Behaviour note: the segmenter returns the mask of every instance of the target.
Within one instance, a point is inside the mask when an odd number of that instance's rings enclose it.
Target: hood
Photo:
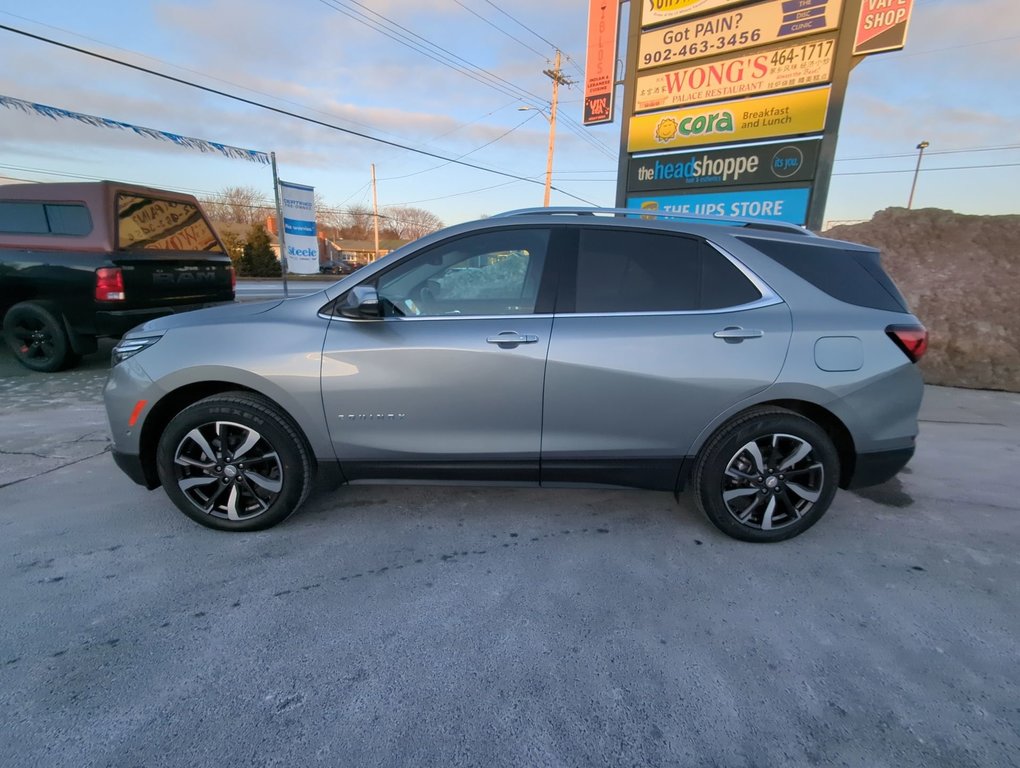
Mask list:
[[[162,332],[176,328],[230,322],[243,318],[265,313],[280,305],[285,299],[275,299],[267,301],[236,303],[164,316],[147,322],[133,329],[131,335],[155,331]]]

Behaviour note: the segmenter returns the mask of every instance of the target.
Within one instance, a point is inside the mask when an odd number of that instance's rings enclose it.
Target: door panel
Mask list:
[[[339,461],[434,462],[533,461],[536,482],[540,445],[543,376],[552,318],[533,316],[498,318],[397,318],[375,321],[331,320],[322,357],[322,386],[324,409]],[[521,342],[490,343],[487,339],[499,340],[521,336]]]
[[[772,384],[780,373],[790,340],[791,322],[785,303],[740,311],[715,313],[624,315],[558,315],[555,319],[547,366],[542,454],[543,461],[611,458],[622,459],[684,457],[696,437],[718,412]],[[737,340],[714,337],[717,331],[736,327],[763,331],[760,337]]]

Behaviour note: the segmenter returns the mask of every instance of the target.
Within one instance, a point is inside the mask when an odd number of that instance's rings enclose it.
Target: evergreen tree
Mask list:
[[[240,274],[247,277],[279,277],[281,273],[280,263],[270,245],[269,235],[264,225],[257,223],[250,228],[247,240],[244,245],[242,255],[239,262]]]

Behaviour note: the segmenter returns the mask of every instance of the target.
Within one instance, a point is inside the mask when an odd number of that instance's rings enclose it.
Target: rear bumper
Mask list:
[[[141,324],[164,316],[234,303],[230,300],[218,301],[159,307],[104,311],[100,310],[95,313],[95,331],[98,336],[120,337],[133,328]]]
[[[139,455],[133,454],[127,454],[113,449],[112,454],[115,463],[132,481],[151,490],[159,486],[158,477],[150,477],[150,473],[147,473]]]
[[[855,464],[854,473],[847,487],[851,489],[879,485],[893,478],[910,461],[916,449],[912,446],[907,448],[870,453],[857,454]]]

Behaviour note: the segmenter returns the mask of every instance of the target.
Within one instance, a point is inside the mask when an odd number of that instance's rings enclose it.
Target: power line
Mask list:
[[[450,157],[336,125],[254,100],[141,66],[93,51],[2,24],[1,29],[62,48],[142,72],[173,82],[246,104],[260,108],[363,139],[470,168],[529,183],[540,184],[540,182],[507,172],[501,171]],[[578,200],[589,202],[584,199],[558,188],[556,191]]]
[[[548,58],[545,54],[537,50],[497,25],[474,10],[465,5],[459,0],[453,0],[456,4],[464,9],[501,33],[518,43],[522,46],[547,60]]]
[[[508,95],[516,95],[524,100],[541,99],[540,97],[481,67],[418,34],[355,0],[345,0],[362,9],[358,10],[349,5],[340,5],[344,0],[318,0],[324,5],[380,33],[401,44],[477,81],[490,86]],[[381,22],[369,17],[366,12],[378,18]],[[412,37],[422,42],[417,43]]]
[[[929,167],[919,169],[919,173],[981,169],[993,169],[1013,167],[1020,167],[1020,163],[1008,163],[1006,164],[972,165],[960,166],[936,167],[933,168]],[[910,173],[914,173],[915,169],[909,168],[900,170],[884,170],[853,172],[841,172],[831,174],[834,176],[854,176],[877,175]]]
[[[489,0],[485,0],[486,3],[505,16],[516,24],[529,32],[537,38],[541,40],[555,50],[563,51],[562,47],[555,44],[516,18],[503,8]],[[570,62],[582,77],[585,75],[575,60],[568,54],[564,53],[565,58]]]

